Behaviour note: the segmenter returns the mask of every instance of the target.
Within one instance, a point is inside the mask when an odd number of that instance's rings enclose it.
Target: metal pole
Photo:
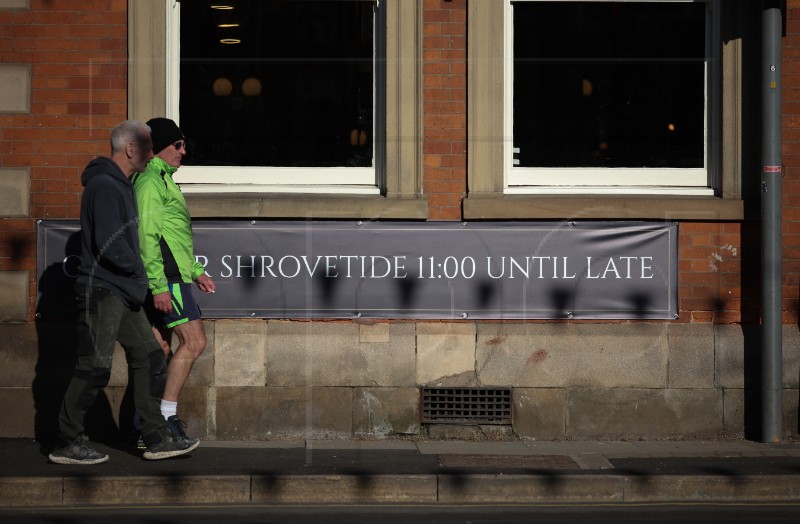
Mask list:
[[[762,190],[762,300],[763,306],[762,331],[762,441],[776,443],[782,440],[782,307],[781,180],[782,171],[781,150],[781,50],[782,16],[778,0],[763,0],[762,5],[762,156],[761,186]]]

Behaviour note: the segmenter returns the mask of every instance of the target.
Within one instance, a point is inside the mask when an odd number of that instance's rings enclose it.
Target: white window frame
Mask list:
[[[280,167],[222,166],[182,166],[173,177],[185,193],[290,193],[360,195],[377,195],[381,193],[378,170],[380,165],[377,140],[384,134],[374,131],[376,145],[373,149],[373,167]],[[166,3],[166,116],[179,124],[180,74],[180,1],[172,0]],[[377,113],[375,90],[377,81],[375,66],[378,60],[373,60],[373,110],[375,126],[384,121]],[[373,35],[377,32],[378,18],[376,14],[373,18]]]
[[[704,166],[699,168],[527,168],[514,166],[513,122],[514,38],[513,2],[557,1],[574,2],[587,0],[505,0],[504,11],[504,120],[504,135],[509,138],[504,141],[504,194],[601,194],[710,196],[716,192],[710,183],[709,168],[709,106],[709,66],[706,60],[704,124]],[[602,2],[699,2],[708,4],[708,0],[594,0]],[[708,50],[712,36],[710,16],[706,18],[706,47]]]

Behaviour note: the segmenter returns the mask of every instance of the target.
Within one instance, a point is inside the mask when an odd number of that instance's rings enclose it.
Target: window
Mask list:
[[[463,201],[464,219],[654,219],[741,220],[744,216],[743,194],[753,191],[744,173],[753,162],[758,135],[748,123],[750,108],[758,105],[758,92],[756,55],[747,42],[758,41],[753,24],[744,22],[758,18],[758,3],[711,0],[656,0],[582,1],[487,0],[468,3],[468,153],[467,162],[468,192]],[[703,97],[703,167],[658,166],[654,161],[650,166],[616,167],[612,165],[557,167],[545,165],[535,166],[530,157],[530,143],[520,145],[519,165],[515,166],[514,104],[514,11],[522,4],[548,4],[552,7],[556,2],[570,8],[585,6],[625,7],[629,4],[654,7],[702,6],[704,19],[703,84],[698,87]],[[614,178],[634,171],[645,177],[655,177],[655,181],[634,177],[623,183]],[[581,78],[577,99],[583,102],[584,83]],[[523,177],[543,175],[545,179],[532,182]],[[566,106],[563,116],[577,109]],[[552,109],[539,107],[545,114]],[[596,84],[592,83],[591,92],[595,93]],[[568,19],[563,27],[571,27]]]
[[[422,189],[421,133],[422,125],[422,91],[421,72],[422,12],[421,3],[413,1],[374,0],[356,3],[379,7],[372,18],[373,40],[372,145],[372,167],[328,166],[207,166],[189,165],[182,167],[176,175],[196,217],[242,217],[368,219],[423,219],[427,217],[427,201]],[[176,93],[180,79],[180,14],[183,7],[195,3],[208,6],[211,2],[194,0],[138,0],[128,3],[128,116],[144,121],[155,116],[171,116],[179,120],[180,93]],[[349,170],[362,178],[355,183],[339,175]],[[236,84],[231,78],[231,92],[243,89],[246,77]],[[370,168],[373,172],[365,178],[356,171]],[[285,4],[306,4],[306,0],[289,0]],[[270,84],[268,80],[261,83],[262,95]],[[223,29],[214,27],[212,37]],[[248,0],[236,3],[262,3]],[[342,3],[337,0],[317,3]]]
[[[185,0],[174,4],[168,13],[169,34],[168,49],[174,50],[167,63],[167,115],[178,122],[189,140],[188,156],[175,179],[183,183],[214,184],[222,180],[260,191],[379,193],[379,170],[383,168],[384,143],[381,128],[385,104],[383,26],[376,0],[315,0],[209,1]]]
[[[718,58],[712,28],[710,2],[682,0],[605,1],[506,0],[505,136],[512,137],[504,143],[505,193],[584,193],[714,195],[712,170],[716,168],[714,141],[718,126],[713,108]]]

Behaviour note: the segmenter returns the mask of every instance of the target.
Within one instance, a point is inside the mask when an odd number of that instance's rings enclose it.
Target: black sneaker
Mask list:
[[[103,463],[109,461],[109,456],[99,452],[88,445],[83,437],[79,436],[75,440],[65,447],[56,447],[49,456],[49,460],[54,463],[61,464],[76,464],[91,465]]]
[[[171,434],[158,443],[148,447],[142,456],[148,460],[159,460],[174,457],[188,453],[198,447],[199,443],[199,439],[178,439]]]
[[[185,434],[186,423],[179,419],[177,415],[173,415],[166,419],[168,430],[176,440],[181,441],[191,441],[192,439]]]

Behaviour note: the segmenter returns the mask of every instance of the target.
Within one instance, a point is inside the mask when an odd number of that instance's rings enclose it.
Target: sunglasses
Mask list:
[[[180,140],[173,143],[172,144],[173,148],[174,146],[176,150],[179,150],[186,147],[186,141],[184,140]]]

